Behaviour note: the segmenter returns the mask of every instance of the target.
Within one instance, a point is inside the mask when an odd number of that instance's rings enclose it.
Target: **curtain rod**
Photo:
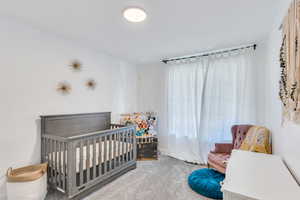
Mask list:
[[[168,62],[171,62],[176,61],[189,59],[202,57],[206,57],[208,56],[222,54],[236,51],[240,50],[253,48],[255,51],[257,47],[257,44],[253,44],[249,45],[240,47],[236,47],[228,49],[212,51],[210,52],[202,53],[194,55],[185,56],[179,57],[169,58],[163,59],[160,61],[168,65]]]

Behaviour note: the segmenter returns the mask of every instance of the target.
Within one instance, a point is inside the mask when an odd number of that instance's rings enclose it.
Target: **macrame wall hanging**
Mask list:
[[[282,102],[283,108],[283,119],[284,121],[288,120],[300,123],[300,66],[300,53],[299,48],[300,28],[300,0],[294,0],[291,5],[289,9],[288,13],[284,20],[282,28],[283,34],[283,38],[282,45],[280,51],[280,65],[281,69],[280,88],[279,95]]]

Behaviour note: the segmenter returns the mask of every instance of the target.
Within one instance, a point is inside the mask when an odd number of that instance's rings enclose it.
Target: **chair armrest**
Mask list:
[[[215,149],[212,151],[210,152],[215,153],[231,153],[231,152],[233,149],[233,144],[229,143],[216,143],[215,145]]]

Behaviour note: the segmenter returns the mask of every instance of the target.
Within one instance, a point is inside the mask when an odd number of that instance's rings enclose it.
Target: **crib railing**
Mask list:
[[[42,162],[48,162],[48,181],[51,186],[64,192],[70,197],[72,197],[81,192],[100,182],[121,171],[136,162],[136,139],[135,134],[136,130],[135,126],[126,126],[112,124],[110,130],[100,131],[72,137],[64,138],[56,136],[44,134],[42,136]]]

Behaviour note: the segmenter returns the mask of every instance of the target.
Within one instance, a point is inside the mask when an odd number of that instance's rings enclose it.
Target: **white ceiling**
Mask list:
[[[136,63],[143,63],[159,61],[162,58],[195,53],[206,50],[229,47],[258,41],[270,31],[272,25],[273,19],[276,15],[276,8],[279,0],[132,0],[47,0],[1,0],[0,12],[0,16],[9,16],[30,23],[34,26],[87,45],[117,57]],[[145,22],[138,24],[132,24],[123,19],[122,12],[127,6],[136,6],[144,8],[148,14],[148,18]]]

